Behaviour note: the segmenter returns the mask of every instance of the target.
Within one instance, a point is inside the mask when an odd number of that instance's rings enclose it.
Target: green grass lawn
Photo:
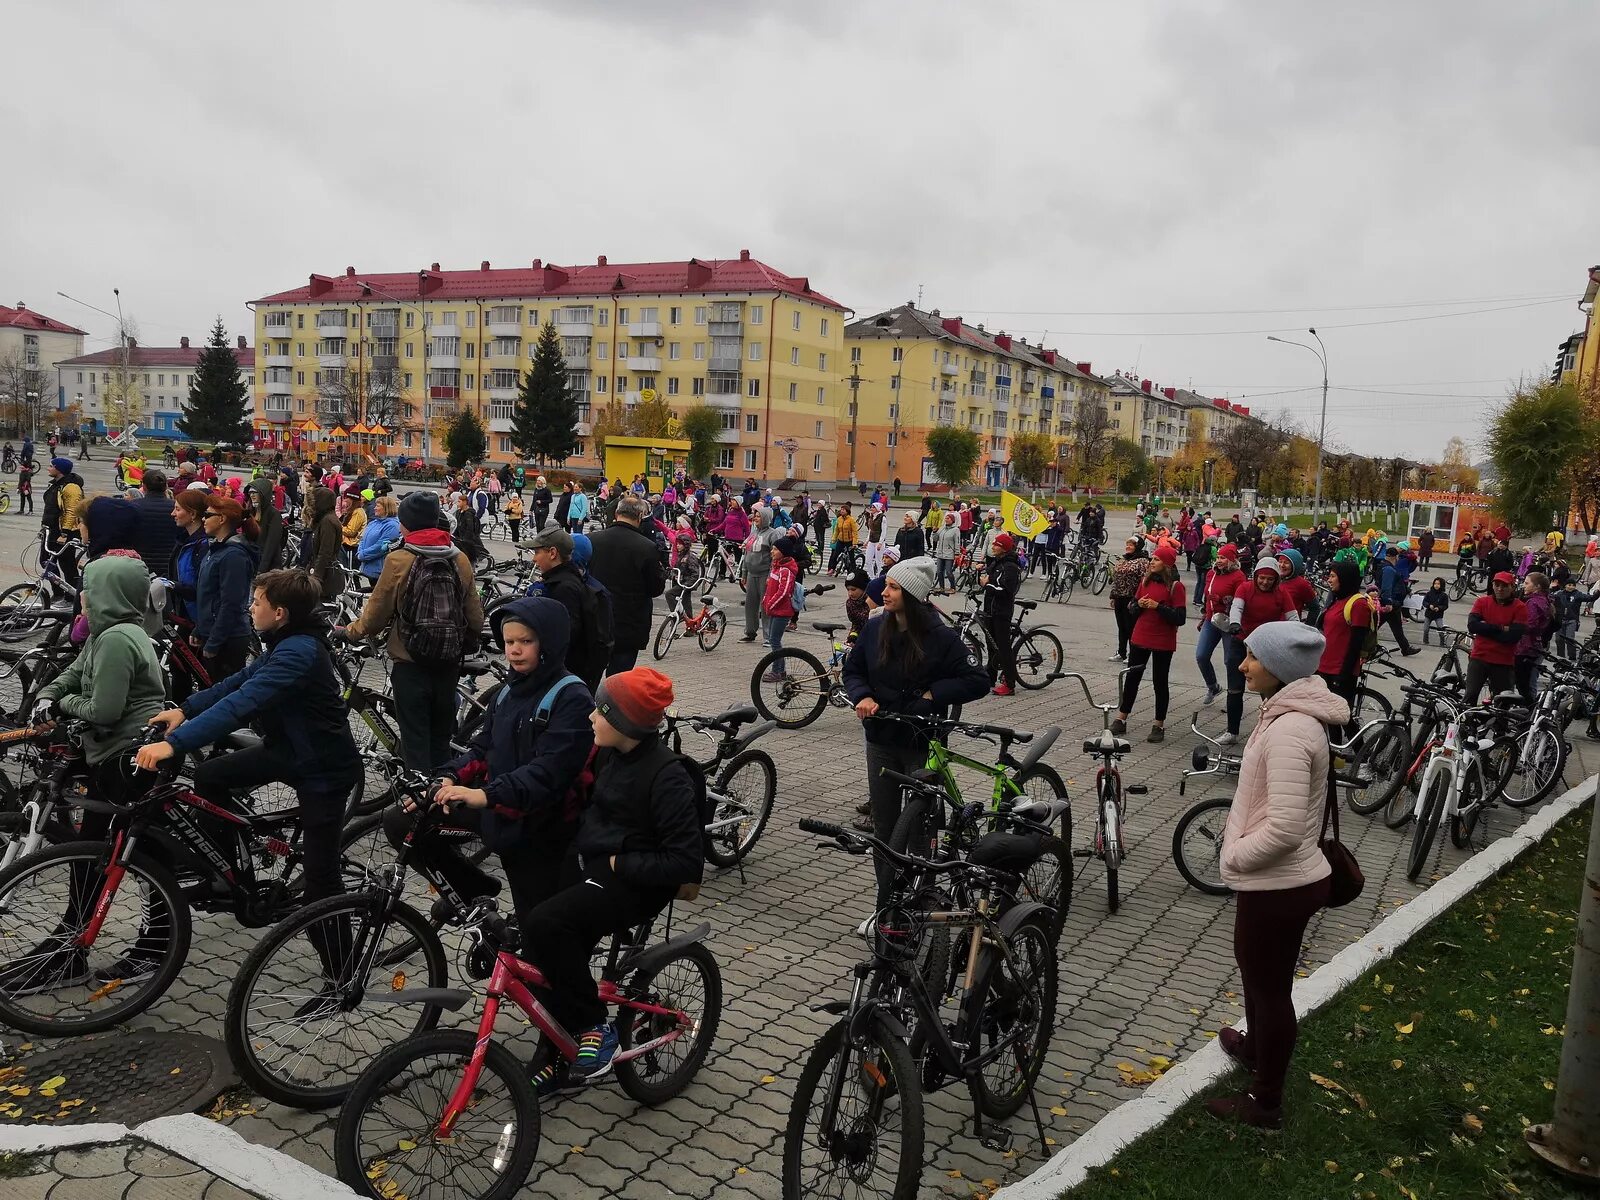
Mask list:
[[[1549,1119],[1558,1066],[1591,809],[1586,805],[1500,876],[1421,932],[1402,952],[1303,1024],[1286,1091],[1286,1122],[1282,1132],[1265,1132],[1216,1121],[1195,1101],[1067,1194],[1073,1200],[1202,1197],[1212,1200],[1267,1200],[1517,1197],[1548,1199],[1584,1195],[1539,1166],[1522,1144],[1524,1127]],[[1236,1092],[1245,1085],[1237,1071],[1209,1095]]]

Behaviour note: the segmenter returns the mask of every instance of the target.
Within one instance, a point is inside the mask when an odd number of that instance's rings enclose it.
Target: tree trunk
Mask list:
[[[1552,1122],[1530,1127],[1524,1136],[1534,1154],[1563,1174],[1591,1182],[1600,1182],[1600,785],[1596,785],[1597,801],[1593,807],[1583,895],[1580,902],[1575,953]]]

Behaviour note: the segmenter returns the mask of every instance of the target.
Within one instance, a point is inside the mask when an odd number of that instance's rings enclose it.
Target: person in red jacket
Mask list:
[[[1164,741],[1164,724],[1169,703],[1168,678],[1171,660],[1176,649],[1177,631],[1186,621],[1186,591],[1176,568],[1177,548],[1169,543],[1160,545],[1154,553],[1154,561],[1139,587],[1132,606],[1137,615],[1131,634],[1126,677],[1118,712],[1110,725],[1114,734],[1126,732],[1126,721],[1136,699],[1146,662],[1151,662],[1156,714],[1146,742],[1157,743]]]
[[[1281,569],[1275,558],[1267,557],[1254,566],[1250,578],[1237,585],[1229,610],[1229,632],[1232,636],[1225,645],[1224,652],[1228,686],[1227,708],[1227,732],[1219,739],[1225,746],[1236,742],[1242,720],[1245,689],[1245,679],[1241,668],[1245,655],[1244,639],[1258,627],[1270,621],[1298,618],[1294,598],[1280,588]]]
[[[761,602],[761,613],[766,624],[768,648],[773,651],[781,650],[784,635],[797,613],[794,602],[795,585],[798,579],[797,556],[801,548],[800,539],[789,534],[773,544],[770,570]],[[784,659],[776,658],[762,678],[762,682],[772,683],[784,681]]]
[[[1303,557],[1300,552],[1289,547],[1278,552],[1275,557],[1282,575],[1280,589],[1290,596],[1305,623],[1315,626],[1320,615],[1316,598],[1316,589],[1305,574]]]
[[[1513,671],[1516,645],[1527,631],[1527,608],[1523,600],[1515,595],[1516,578],[1511,572],[1501,571],[1492,577],[1489,593],[1477,598],[1469,613],[1466,630],[1474,636],[1464,681],[1464,696],[1467,704],[1476,704],[1486,681],[1490,685],[1492,694],[1513,689],[1515,680]]]
[[[1207,690],[1203,703],[1210,706],[1221,693],[1212,659],[1216,648],[1228,638],[1227,628],[1233,596],[1241,580],[1237,549],[1231,543],[1221,546],[1216,553],[1216,561],[1204,585],[1195,657]]]

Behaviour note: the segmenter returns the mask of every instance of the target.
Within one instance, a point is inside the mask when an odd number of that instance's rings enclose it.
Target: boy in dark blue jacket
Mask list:
[[[569,797],[584,768],[594,741],[589,719],[595,703],[585,684],[565,668],[571,620],[561,602],[544,597],[522,597],[496,609],[490,625],[511,670],[506,684],[493,696],[468,751],[443,766],[435,803],[459,806],[443,825],[412,844],[419,863],[445,880],[463,902],[498,895],[500,882],[463,858],[456,846],[462,829],[476,831],[500,856],[522,927],[529,912],[555,890],[562,860],[571,840],[577,814],[568,808]],[[384,830],[393,844],[400,846],[416,819],[399,807],[385,813]],[[443,921],[458,916],[443,897],[434,914]]]
[[[229,804],[234,795],[274,781],[293,785],[300,804],[306,902],[341,893],[339,842],[349,793],[362,777],[363,768],[349,728],[347,712],[327,644],[328,624],[318,612],[320,586],[305,570],[266,571],[255,579],[250,609],[251,621],[267,650],[246,668],[189,697],[180,708],[162,710],[150,722],[168,730],[166,740],[139,748],[138,765],[148,770],[174,755],[208,745],[254,721],[262,729],[263,744],[210,758],[195,768],[195,791],[216,803]]]

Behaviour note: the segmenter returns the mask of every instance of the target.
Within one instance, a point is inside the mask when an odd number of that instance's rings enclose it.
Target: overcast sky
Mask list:
[[[1481,438],[1485,415],[1514,379],[1541,370],[1583,319],[1575,304],[1600,250],[1600,109],[1592,88],[1600,52],[1600,7],[1591,0],[1243,0],[1002,3],[850,0],[560,0],[90,4],[6,4],[0,110],[11,169],[0,193],[0,295],[86,327],[92,350],[112,343],[115,323],[54,295],[59,290],[109,309],[115,285],[147,344],[201,337],[219,311],[231,330],[250,330],[246,300],[303,283],[309,273],[511,264],[734,256],[742,247],[865,314],[908,299],[1056,346],[1076,359],[1290,413],[1315,428],[1321,369],[1310,354],[1264,340],[1318,326],[1330,356],[1329,443],[1434,458],[1450,434]]]

